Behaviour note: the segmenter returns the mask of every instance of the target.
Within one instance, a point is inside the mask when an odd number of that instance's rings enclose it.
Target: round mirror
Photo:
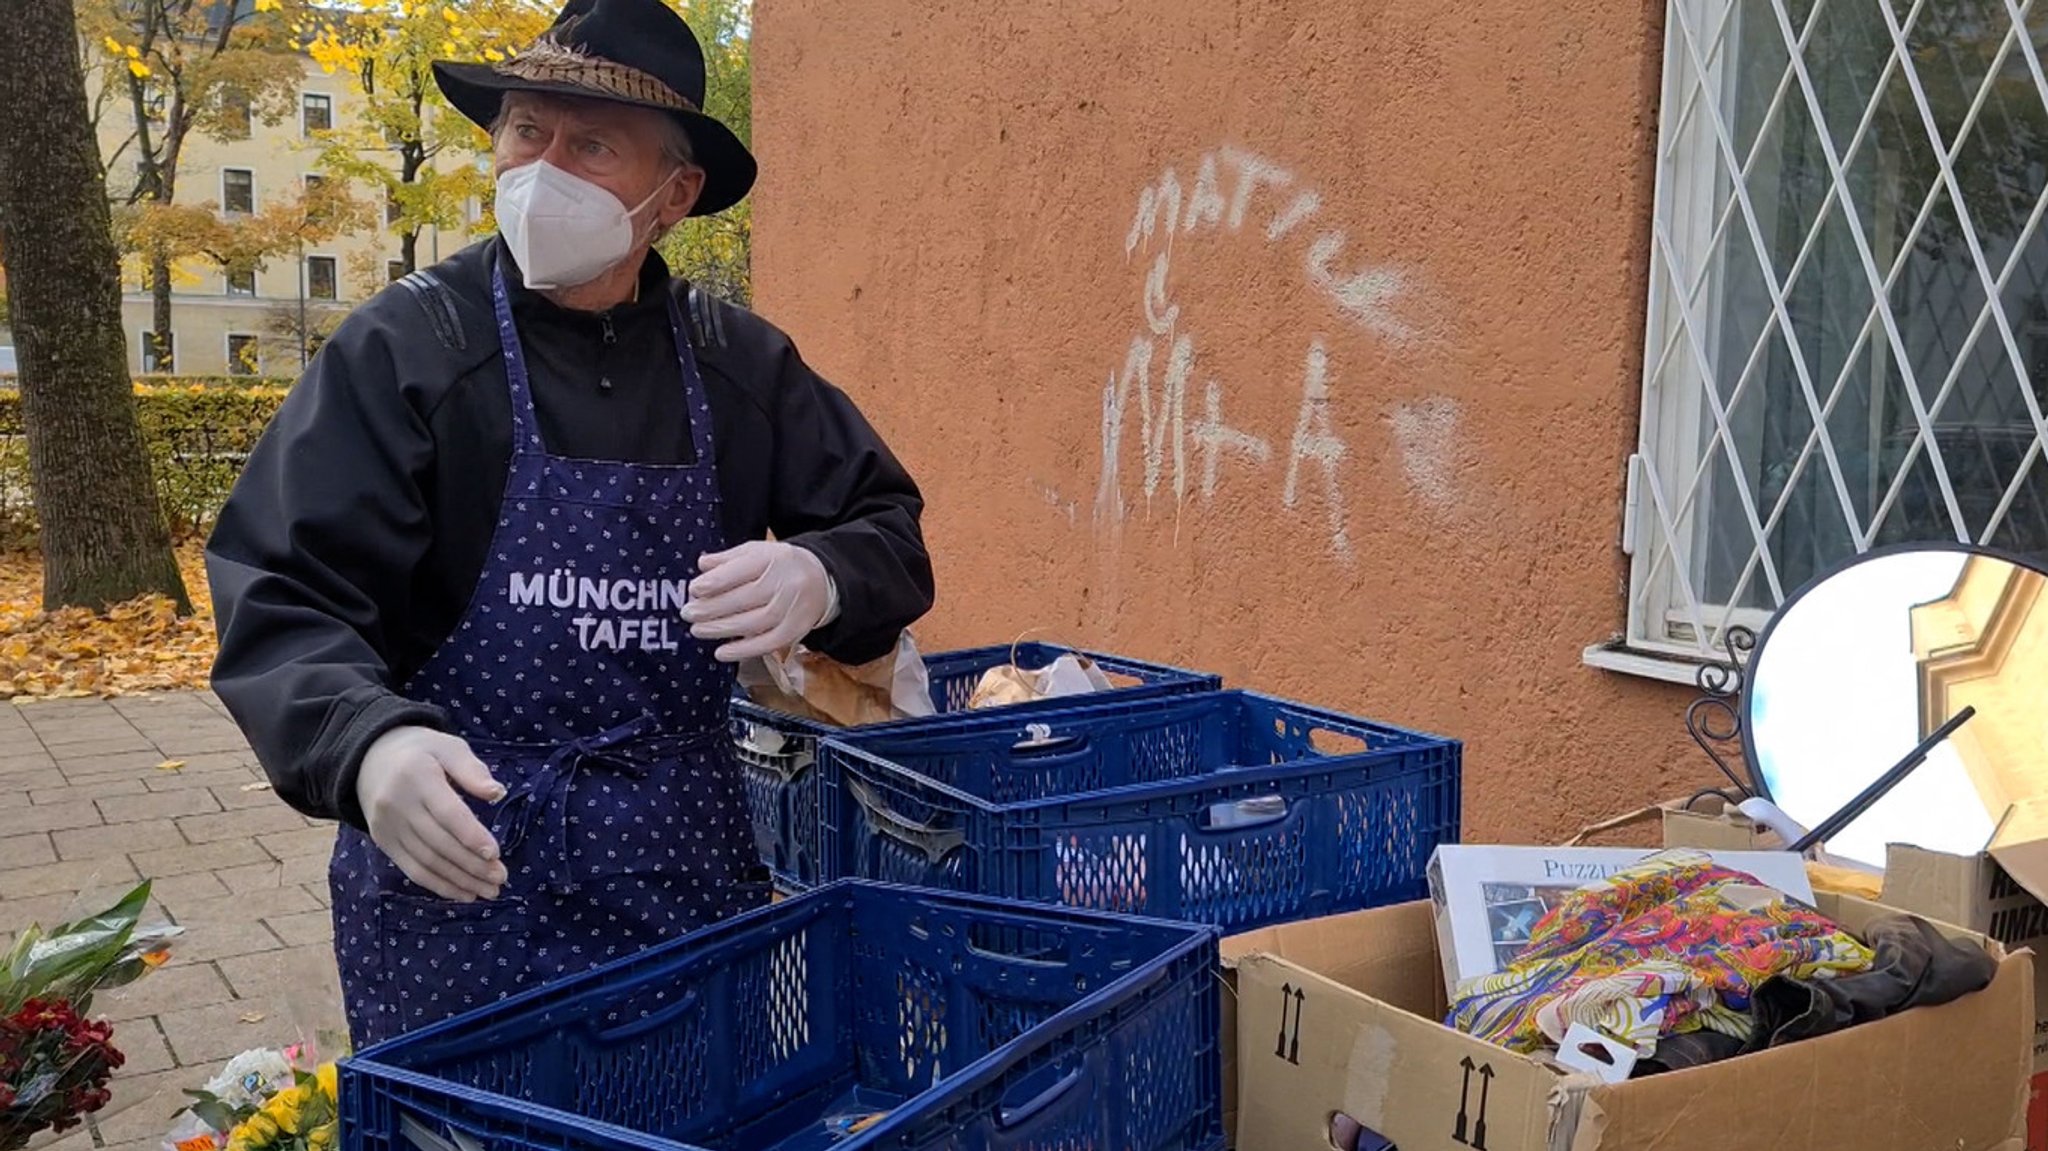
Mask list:
[[[2010,802],[2048,791],[2048,603],[2042,603],[2043,573],[2012,558],[1955,545],[1871,553],[1807,587],[1780,611],[1763,633],[1748,672],[1744,741],[1751,777],[1786,814],[1807,828],[1818,828],[1965,710],[1975,713],[1927,752],[1926,761],[1826,842],[1829,854],[1882,868],[1889,843],[1967,855],[1982,851]]]

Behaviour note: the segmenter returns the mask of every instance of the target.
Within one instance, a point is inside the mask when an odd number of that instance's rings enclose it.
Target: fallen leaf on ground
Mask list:
[[[267,782],[253,782],[244,785],[239,789],[243,792],[257,792],[270,790],[272,785]]]
[[[171,759],[173,760],[166,760],[156,765],[156,769],[160,771],[174,772],[180,770],[186,766],[187,761]]]
[[[216,646],[201,540],[179,545],[176,558],[195,614],[180,617],[169,598],[148,596],[97,612],[76,608],[42,611],[42,560],[34,551],[0,552],[0,699],[113,697],[148,692],[207,688]]]
[[[241,1016],[239,1022],[246,1024],[254,1024],[262,1022],[266,1017],[264,1013],[249,1013]]]

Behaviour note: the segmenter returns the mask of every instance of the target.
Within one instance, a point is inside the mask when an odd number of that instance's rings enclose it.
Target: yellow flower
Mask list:
[[[330,1122],[314,1128],[306,1137],[309,1151],[331,1151],[338,1131],[338,1122]]]
[[[231,1145],[239,1141],[247,1151],[259,1151],[277,1141],[281,1134],[278,1124],[271,1116],[267,1106],[237,1127],[231,1138]]]
[[[262,1108],[259,1117],[268,1117],[284,1135],[300,1135],[301,1111],[305,1102],[305,1093],[302,1087],[293,1086],[280,1091]]]

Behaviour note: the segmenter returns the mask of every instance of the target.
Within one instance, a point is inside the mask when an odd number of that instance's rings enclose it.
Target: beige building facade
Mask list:
[[[297,332],[329,332],[343,314],[402,272],[400,237],[385,225],[383,189],[358,184],[349,192],[372,208],[373,224],[354,233],[271,260],[253,274],[233,280],[210,261],[185,261],[174,273],[172,315],[174,372],[185,375],[296,376],[302,367]],[[196,132],[187,138],[177,174],[177,202],[212,205],[222,211],[252,214],[281,201],[297,199],[306,180],[321,180],[319,132],[361,121],[363,101],[345,76],[327,74],[308,58],[292,113],[274,125],[253,119],[246,139],[219,139]],[[123,318],[132,366],[139,374],[159,370],[146,354],[154,307],[145,269],[132,259],[124,269]],[[102,154],[110,158],[109,183],[115,190],[132,177],[133,155],[120,149],[135,129],[127,101],[109,99],[100,123]],[[430,227],[420,234],[417,260],[423,267],[471,242],[468,227],[446,231]],[[482,207],[472,202],[465,215],[469,223],[479,221]],[[481,157],[455,157],[450,163],[480,162]]]

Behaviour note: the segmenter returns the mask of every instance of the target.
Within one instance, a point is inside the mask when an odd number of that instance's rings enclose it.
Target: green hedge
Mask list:
[[[183,377],[147,376],[136,381],[138,415],[151,459],[152,472],[166,516],[174,534],[184,537],[205,531],[212,524],[246,457],[286,394],[290,381],[241,377]],[[28,452],[22,426],[19,391],[0,388],[0,543],[33,539],[37,521],[30,495]]]

